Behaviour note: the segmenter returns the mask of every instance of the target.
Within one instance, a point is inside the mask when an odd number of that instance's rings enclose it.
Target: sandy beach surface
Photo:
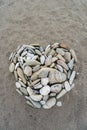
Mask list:
[[[0,130],[87,130],[87,0],[0,0]],[[18,45],[27,44],[39,43],[41,45],[45,47],[49,44],[53,44],[55,42],[65,43],[71,47],[76,51],[78,59],[78,64],[77,62],[78,70],[79,74],[75,82],[76,86],[73,90],[61,99],[59,100],[63,101],[63,105],[61,108],[55,107],[49,110],[37,109],[33,109],[26,104],[25,99],[16,92],[15,87],[15,81],[14,76],[10,73],[8,69],[9,65],[9,61],[8,59],[11,52],[16,49]]]

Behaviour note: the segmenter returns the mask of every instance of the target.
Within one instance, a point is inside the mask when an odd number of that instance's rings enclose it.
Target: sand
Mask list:
[[[0,0],[0,130],[87,130],[87,0]],[[65,43],[71,47],[76,51],[78,59],[78,63],[77,63],[79,75],[75,81],[76,87],[68,94],[63,97],[60,101],[63,101],[63,106],[59,108],[55,107],[49,110],[37,109],[33,109],[25,103],[25,99],[16,92],[15,87],[15,80],[13,75],[8,71],[9,63],[8,58],[10,54],[18,45],[38,43],[46,47],[49,43],[52,44],[55,42]]]

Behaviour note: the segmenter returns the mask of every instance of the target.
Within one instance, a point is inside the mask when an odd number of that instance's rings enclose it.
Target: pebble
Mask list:
[[[59,107],[63,106],[62,105],[62,102],[60,101],[59,101],[55,104]]]
[[[35,94],[31,94],[33,95],[30,95],[31,99],[35,101],[40,101],[42,99],[42,95]]]
[[[64,96],[67,92],[64,88],[57,96],[56,98],[58,99]]]
[[[34,87],[33,85],[34,89],[38,89],[42,88],[42,84],[40,84],[40,81],[39,83],[34,85]]]
[[[30,66],[26,66],[24,69],[24,74],[28,76],[31,76],[32,74],[32,68]]]
[[[46,59],[45,64],[46,66],[50,66],[52,62],[52,55],[49,55]]]
[[[40,89],[40,94],[44,96],[49,94],[50,92],[50,86],[47,85],[45,86],[44,87]]]
[[[70,85],[68,81],[65,81],[64,84],[66,91],[70,91],[71,89]]]
[[[36,79],[38,80],[34,80],[33,83],[32,81],[30,86],[34,86],[36,84],[40,81],[40,79]]]
[[[73,71],[70,77],[69,82],[71,86],[73,82],[76,75],[76,73],[77,72]]]
[[[49,78],[41,78],[41,84],[45,86],[49,83]]]
[[[29,100],[33,105],[35,108],[41,108],[41,104],[39,102],[35,101],[32,100],[30,96],[29,97],[27,96],[24,97]],[[29,105],[30,105],[30,104],[29,103]]]
[[[42,65],[45,63],[45,56],[43,54],[40,58],[40,61]]]
[[[15,83],[17,89],[18,87],[18,90],[21,86],[22,85],[18,82]]]
[[[39,64],[41,63],[36,60],[32,60],[28,59],[30,60],[26,60],[26,65],[34,66],[39,65],[41,65]]]
[[[15,66],[14,63],[11,63],[9,67],[9,71],[11,72],[15,72],[14,71]]]
[[[26,85],[26,80],[23,73],[22,69],[18,67],[17,69],[17,73],[18,75],[22,80]]]
[[[71,54],[68,52],[66,52],[64,56],[64,57],[68,63],[71,59]]]
[[[51,98],[45,103],[47,104],[43,105],[44,110],[45,109],[49,109],[53,107],[56,103],[56,99],[55,98]]]
[[[25,95],[28,95],[28,93],[26,89],[22,87],[20,87],[20,91]]]
[[[57,69],[62,72],[63,72],[63,70],[62,66],[58,65],[57,64]]]
[[[64,68],[64,69],[69,70],[69,69],[66,63],[61,60],[57,60],[59,61],[57,63]]]
[[[62,87],[62,85],[60,84],[55,84],[51,86],[51,92],[59,93],[61,91]]]
[[[57,100],[63,96],[68,92],[75,86],[74,81],[76,74],[76,70],[75,72],[76,67],[75,65],[77,61],[77,58],[74,50],[73,49],[69,49],[69,47],[63,43],[55,43],[52,45],[48,45],[45,49],[39,45],[35,44],[36,45],[25,45],[25,44],[18,47],[18,49],[13,52],[10,56],[9,59],[11,63],[9,67],[9,71],[14,73],[16,81],[15,86],[16,84],[16,91],[21,95],[25,95],[26,101],[27,104],[35,108],[39,108],[43,107],[44,109],[48,109],[52,108],[55,104],[59,107],[62,106],[62,102],[60,101],[55,102]]]
[[[66,76],[65,73],[63,73],[54,69],[55,70],[51,70],[49,74],[49,81],[51,84],[56,83],[61,83],[65,81],[66,80]]]
[[[75,51],[72,49],[70,49],[71,54],[75,61],[76,63],[77,61],[77,59]]]
[[[57,47],[56,52],[62,56],[66,55],[65,54],[65,53],[62,49],[58,48]]]
[[[74,59],[75,58],[71,59],[69,63],[68,62],[68,67],[72,70],[74,66]]]

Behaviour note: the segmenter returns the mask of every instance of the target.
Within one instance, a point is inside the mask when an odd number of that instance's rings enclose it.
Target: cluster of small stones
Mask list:
[[[55,43],[52,45],[48,45],[45,49],[39,45],[38,44],[26,45],[18,46],[17,50],[11,53],[9,59],[11,63],[9,67],[9,71],[14,73],[14,74],[16,81],[15,86],[16,84],[16,90],[20,95],[24,95],[25,99],[26,99],[26,103],[35,108],[39,108],[43,107],[45,109],[49,109],[56,105],[59,107],[62,106],[62,102],[58,100],[74,87],[74,80],[76,76],[75,63],[77,62],[77,58],[74,50],[69,48],[67,45],[60,43]]]

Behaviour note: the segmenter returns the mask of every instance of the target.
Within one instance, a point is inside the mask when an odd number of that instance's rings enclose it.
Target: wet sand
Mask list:
[[[87,0],[19,0],[0,0],[0,130],[87,130]],[[15,87],[15,81],[14,77],[8,70],[9,63],[8,58],[10,54],[18,45],[27,44],[39,43],[41,45],[45,47],[49,44],[53,44],[55,42],[65,43],[71,47],[76,51],[78,59],[78,69],[79,75],[75,81],[76,87],[69,93],[59,100],[63,101],[63,105],[61,108],[55,107],[49,110],[37,109],[33,109],[26,104],[25,99],[16,92]]]

